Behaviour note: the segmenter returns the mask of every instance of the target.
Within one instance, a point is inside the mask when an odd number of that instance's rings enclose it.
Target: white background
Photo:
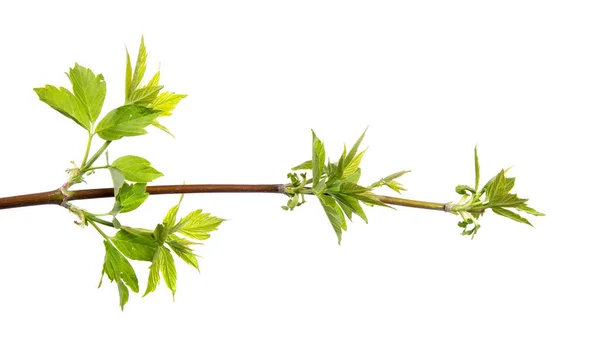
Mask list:
[[[164,284],[145,299],[135,294],[121,313],[116,286],[107,282],[96,290],[104,254],[100,236],[93,229],[76,227],[70,214],[60,207],[34,207],[0,211],[0,349],[58,348],[63,349],[109,348],[298,349],[598,349],[600,345],[600,241],[597,220],[597,139],[600,85],[599,12],[594,1],[520,1],[493,2],[475,1],[339,1],[243,1],[152,2],[12,1],[2,5],[0,16],[0,197],[55,189],[65,181],[69,160],[81,161],[86,132],[39,101],[32,88],[47,84],[70,86],[64,72],[76,62],[106,76],[108,91],[104,113],[123,102],[125,45],[134,56],[143,33],[149,52],[149,74],[160,67],[167,90],[189,94],[166,124],[176,136],[176,140],[154,129],[146,136],[116,142],[109,150],[113,158],[130,153],[146,157],[166,175],[156,183],[282,183],[289,168],[311,157],[311,127],[323,139],[331,157],[336,160],[344,142],[352,143],[368,125],[363,177],[367,183],[404,168],[414,170],[403,178],[407,198],[444,202],[458,199],[453,188],[473,181],[472,150],[478,144],[483,177],[489,178],[508,165],[517,180],[516,191],[547,217],[531,219],[536,229],[488,214],[482,220],[483,227],[474,241],[462,236],[453,215],[413,209],[367,209],[370,224],[354,221],[339,246],[319,203],[314,200],[290,214],[278,208],[287,200],[279,195],[188,195],[181,212],[201,208],[229,220],[197,251],[201,256],[201,275],[178,261],[178,290],[174,304]],[[133,225],[153,227],[176,201],[175,195],[149,199],[139,211],[121,219]],[[100,172],[89,182],[90,187],[110,185],[108,174]],[[98,212],[111,206],[110,199],[80,204]],[[146,286],[147,264],[136,264],[142,290]]]

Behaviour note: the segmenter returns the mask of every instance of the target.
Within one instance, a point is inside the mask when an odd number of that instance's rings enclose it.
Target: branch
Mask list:
[[[61,205],[74,200],[82,200],[114,197],[114,188],[109,188],[93,189],[69,191],[65,194],[60,188],[52,191],[31,194],[0,198],[0,210],[5,209],[50,204]],[[257,184],[253,185],[247,184],[186,184],[181,185],[150,186],[146,187],[146,192],[151,195],[172,194],[215,193],[278,193],[285,194],[286,184]],[[408,207],[441,211],[445,211],[446,203],[440,203],[428,202],[385,196],[378,196],[378,199],[385,204]]]

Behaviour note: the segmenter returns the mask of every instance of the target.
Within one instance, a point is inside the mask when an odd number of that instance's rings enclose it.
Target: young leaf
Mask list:
[[[316,135],[313,130],[312,134],[313,136],[312,159],[312,167],[313,183],[313,187],[316,187],[318,184],[325,168],[325,156],[326,158],[324,146],[320,139]]]
[[[317,194],[317,195],[334,230],[338,238],[338,244],[341,244],[342,232],[347,229],[345,218],[342,210],[336,202],[331,196]]]
[[[128,155],[119,158],[114,161],[111,166],[122,172],[126,180],[144,183],[150,182],[164,175],[152,167],[150,162],[141,157]]]
[[[125,88],[125,100],[126,102],[129,98],[131,90],[132,80],[132,72],[131,59],[128,51],[126,48],[126,67]]]
[[[175,237],[166,241],[166,242],[171,248],[183,261],[199,270],[199,267],[196,255],[195,255],[190,247],[191,244],[195,244],[193,242],[183,238]]]
[[[310,160],[303,162],[303,163],[292,168],[290,169],[293,170],[311,170],[313,169],[312,160]]]
[[[356,214],[360,217],[368,224],[368,219],[361,206],[358,200],[348,195],[347,195],[341,193],[333,195],[333,196],[340,206],[341,206],[343,210],[345,205],[351,212]],[[351,216],[347,215],[350,220]]]
[[[103,74],[96,75],[89,69],[81,66],[76,63],[74,67],[70,69],[69,73],[67,74],[72,84],[75,97],[81,102],[85,109],[88,119],[91,123],[92,126],[100,114],[104,101],[106,93],[106,84],[102,75]]]
[[[217,217],[212,216],[208,213],[203,213],[202,210],[194,210],[180,220],[173,230],[194,239],[205,240],[211,236],[207,233],[217,230],[218,226],[225,220]]]
[[[147,134],[144,128],[151,124],[162,112],[141,106],[135,105],[124,105],[109,112],[99,123],[96,129],[96,133],[102,138],[109,141],[118,140],[123,137],[136,136]]]
[[[359,138],[355,143],[349,152],[346,158],[347,159],[346,162],[347,164],[351,162],[354,158],[357,153],[361,143],[364,138],[365,135],[368,128],[362,133],[362,134]]]
[[[151,103],[149,107],[155,110],[161,111],[160,116],[170,116],[172,111],[183,98],[188,96],[184,94],[177,94],[169,92],[163,92]]]
[[[163,225],[166,233],[169,234],[174,233],[173,228],[174,228],[177,215],[179,208],[183,198],[183,193],[180,197],[179,202],[168,211],[163,220]]]
[[[128,104],[133,104],[142,106],[146,107],[150,104],[157,98],[158,94],[163,87],[161,84],[157,86],[148,86],[138,89],[134,90],[129,97],[126,102]]]
[[[86,111],[86,109],[78,99],[68,90],[62,87],[60,89],[51,85],[46,85],[45,87],[39,88],[34,88],[34,90],[37,94],[40,100],[48,105],[60,113],[69,118],[85,129],[89,131],[91,126],[90,120]]]
[[[105,261],[103,267],[103,275],[106,274],[111,282],[116,281],[119,287],[120,303],[122,309],[127,301],[129,293],[123,290],[124,285],[120,285],[124,282],[132,291],[137,293],[139,290],[137,277],[132,267],[119,251],[114,248],[110,242],[105,240],[104,243],[106,251]]]
[[[123,186],[125,178],[123,173],[118,169],[113,167],[109,167],[109,171],[111,175],[112,180],[114,189],[114,193],[115,197],[117,196],[119,192],[121,187]]]
[[[147,287],[143,297],[156,290],[156,288],[160,280],[160,274],[161,266],[163,259],[162,257],[163,251],[162,249],[157,249],[152,260],[152,263],[149,269],[150,270],[148,280]]]
[[[503,208],[497,207],[499,208],[492,208],[492,211],[497,214],[511,219],[518,222],[527,224],[531,226],[534,226],[525,218],[524,218],[517,214],[509,210]]]
[[[152,125],[168,134],[174,138],[175,137],[165,126],[161,124],[156,120],[155,119],[152,123]]]
[[[143,36],[142,36],[137,58],[137,60],[131,81],[130,88],[128,97],[132,95],[134,91],[138,87],[142,80],[146,70],[146,64],[147,54]]]
[[[367,150],[364,150],[354,157],[350,158],[349,154],[346,160],[346,164],[341,178],[343,179],[353,174],[358,169],[363,156],[366,151]]]
[[[112,212],[114,216],[119,213],[124,213],[132,211],[138,208],[147,199],[149,195],[146,191],[146,183],[139,183],[131,185],[124,183],[116,197],[115,204]]]
[[[545,214],[538,211],[530,207],[523,203],[523,204],[520,205],[514,208],[518,209],[517,210],[525,212],[531,215],[538,216],[545,216]]]
[[[158,245],[152,238],[142,235],[136,235],[120,229],[114,237],[111,238],[111,241],[119,251],[128,258],[133,260],[148,261],[152,261],[158,247]]]
[[[160,265],[160,269],[161,273],[166,285],[172,292],[173,298],[176,291],[176,283],[177,275],[173,257],[169,249],[163,246],[159,248],[162,251],[160,255],[162,261]]]

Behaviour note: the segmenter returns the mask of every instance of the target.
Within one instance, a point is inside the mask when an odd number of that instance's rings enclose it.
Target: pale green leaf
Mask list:
[[[155,110],[161,111],[160,116],[170,116],[177,105],[183,98],[188,96],[184,94],[177,94],[169,92],[162,92],[150,105],[149,107]]]
[[[194,242],[178,237],[173,238],[166,241],[166,242],[171,248],[183,261],[199,270],[199,264],[198,266],[197,256],[193,252],[190,246]]]
[[[145,87],[148,87],[157,86],[159,82],[160,78],[160,71],[158,71],[155,74],[146,85]]]
[[[318,184],[325,168],[325,157],[326,157],[324,145],[323,144],[313,131],[312,134],[313,138],[312,155],[312,168],[313,182],[315,188]]]
[[[335,200],[342,206],[342,210],[344,208],[342,205],[346,206],[351,212],[356,214],[360,217],[367,223],[368,223],[367,217],[358,200],[350,196],[341,193],[334,195]],[[350,218],[352,217],[346,215]]]
[[[177,275],[173,257],[169,249],[163,246],[163,247],[158,248],[162,251],[159,257],[163,260],[160,265],[160,270],[164,281],[167,286],[172,292],[173,298],[176,291],[176,285]]]
[[[347,177],[356,172],[357,168],[358,169],[363,156],[366,151],[367,150],[364,150],[356,155],[356,156],[352,158],[348,155],[342,177],[341,178],[343,179]]]
[[[535,216],[545,216],[545,214],[538,211],[530,207],[525,204],[522,204],[514,208],[518,209],[516,210],[522,211]]]
[[[116,249],[112,245],[110,242],[105,240],[104,243],[106,251],[105,261],[103,267],[103,274],[105,273],[111,282],[116,281],[119,291],[121,308],[123,308],[128,299],[129,294],[128,291],[124,291],[126,288],[123,282],[133,291],[137,293],[139,289],[137,277],[132,267],[125,257]]]
[[[346,182],[356,183],[360,180],[361,174],[361,170],[359,167],[354,173],[347,177],[345,179]]]
[[[129,259],[144,261],[152,261],[158,247],[157,243],[149,237],[140,235],[133,234],[121,229],[117,233],[114,237],[111,238],[111,241],[119,251]]]
[[[37,94],[40,100],[48,105],[60,113],[69,118],[85,129],[89,131],[92,126],[84,105],[68,90],[62,87],[60,89],[51,85],[46,85],[45,87],[39,88],[34,88],[34,90]]]
[[[354,158],[358,151],[358,149],[363,140],[368,128],[364,130],[364,131],[357,141],[355,143],[348,153],[346,159],[346,163],[349,164]],[[348,173],[351,174],[352,172]]]
[[[120,302],[120,306],[123,312],[125,304],[128,302],[129,296],[129,291],[128,289],[122,281],[121,279],[117,279],[116,281],[118,288]]]
[[[112,180],[114,189],[114,193],[115,197],[117,196],[120,189],[123,186],[125,178],[124,174],[118,169],[113,167],[109,167],[109,171],[111,175]]]
[[[342,232],[347,229],[346,223],[343,211],[336,202],[331,196],[323,195],[317,195],[332,226],[338,238],[338,244],[341,244]]]
[[[139,183],[131,185],[124,183],[116,197],[115,206],[112,213],[115,215],[118,213],[126,213],[134,210],[138,208],[147,199],[149,195],[146,191],[146,183]]]
[[[132,88],[131,90],[132,80],[132,69],[130,56],[128,51],[126,48],[126,67],[125,88],[125,100],[127,101],[129,98]]]
[[[516,213],[513,212],[509,210],[502,208],[492,208],[492,211],[497,214],[511,219],[518,222],[527,224],[531,226],[533,226],[527,219],[522,217]]]
[[[152,260],[152,263],[149,269],[149,274],[147,286],[146,290],[143,296],[145,296],[150,293],[156,290],[156,288],[160,280],[160,275],[159,273],[161,269],[161,264],[164,259],[162,258],[163,250],[161,249],[157,249],[155,254]]]
[[[104,101],[106,93],[106,84],[102,74],[96,75],[89,69],[81,66],[76,63],[74,67],[70,69],[69,73],[67,74],[72,84],[75,97],[81,102],[85,109],[88,119],[91,123],[93,125],[100,114]]]
[[[116,168],[122,172],[126,180],[144,183],[150,182],[164,175],[152,167],[149,161],[141,157],[129,155],[118,158],[110,166]]]
[[[144,128],[151,124],[157,118],[161,112],[141,106],[135,105],[124,105],[111,111],[101,120],[96,128],[96,133],[102,138],[109,141],[117,140],[123,137],[136,136],[143,135],[147,133]]]
[[[138,87],[142,80],[146,70],[146,66],[147,54],[143,36],[142,36],[136,63],[131,82],[130,89],[130,97],[133,92]]]
[[[303,163],[292,168],[290,169],[293,170],[312,170],[312,160],[310,160],[303,162]]]
[[[161,124],[156,120],[155,119],[152,123],[152,125],[168,134],[174,138],[176,137],[165,127],[165,126]]]
[[[177,215],[181,202],[183,198],[183,193],[180,197],[179,202],[168,211],[163,220],[163,225],[165,228],[165,232],[167,232],[167,234],[171,234],[175,225]]]
[[[203,213],[202,210],[194,210],[180,220],[173,230],[194,239],[205,240],[209,238],[210,236],[209,232],[215,231],[224,220],[218,217],[212,216],[208,213]]]
[[[146,107],[150,104],[157,98],[158,94],[163,87],[161,84],[156,86],[149,86],[143,87],[139,89],[134,90],[129,97],[126,102],[126,104],[133,104],[142,106]],[[152,108],[156,110],[158,109]]]

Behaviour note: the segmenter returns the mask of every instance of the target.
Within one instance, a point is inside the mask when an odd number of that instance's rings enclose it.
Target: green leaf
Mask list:
[[[354,157],[352,158],[348,155],[342,177],[341,178],[343,179],[349,176],[355,172],[358,169],[363,156],[366,151],[367,150],[364,150]]]
[[[161,251],[160,258],[163,260],[160,264],[160,269],[161,273],[166,285],[172,292],[173,298],[176,291],[176,285],[177,275],[173,257],[169,249],[163,246],[159,248]]]
[[[345,218],[342,210],[336,202],[335,199],[330,196],[317,194],[317,195],[334,230],[338,238],[338,244],[341,244],[342,232],[347,229]]]
[[[152,123],[152,125],[168,134],[174,138],[175,137],[165,126],[161,124],[156,120],[155,119]]]
[[[111,238],[111,241],[119,251],[129,259],[144,261],[152,261],[158,247],[157,243],[149,237],[142,235],[136,235],[121,229],[117,233],[114,237]]]
[[[153,231],[152,235],[156,243],[160,246],[162,246],[169,235],[170,234],[168,228],[167,228],[162,224],[157,224],[154,231]]]
[[[198,264],[197,257],[189,246],[195,243],[186,239],[173,236],[175,237],[166,241],[166,242],[171,248],[183,261],[199,270],[199,266]]]
[[[133,182],[138,182],[145,183],[150,182],[164,175],[152,167],[149,161],[141,157],[129,155],[118,158],[114,161],[111,166],[121,171],[126,179]]]
[[[492,208],[492,211],[497,214],[511,219],[518,222],[527,224],[531,226],[534,226],[525,218],[524,218],[517,214],[509,210],[502,208]]]
[[[146,70],[146,64],[147,54],[143,36],[142,36],[137,58],[137,60],[131,81],[130,89],[128,96],[131,96],[137,87],[138,87],[142,80]]]
[[[160,116],[168,116],[172,115],[172,111],[183,98],[188,96],[184,94],[177,94],[169,92],[163,92],[151,103],[149,107],[155,110],[161,111]]]
[[[203,213],[202,210],[194,210],[180,220],[173,230],[194,239],[205,240],[211,236],[207,233],[217,230],[218,226],[225,220],[217,217],[212,216],[208,213]]]
[[[105,240],[104,243],[106,251],[105,261],[103,267],[103,276],[105,273],[111,282],[116,281],[119,288],[120,302],[122,310],[128,299],[129,292],[123,290],[124,287],[123,282],[133,291],[137,293],[139,289],[137,277],[132,267],[125,257],[116,249],[112,245],[109,241]]]
[[[147,199],[149,195],[146,191],[146,183],[139,183],[131,185],[124,183],[116,197],[115,204],[113,209],[112,214],[115,215],[119,213],[124,213],[132,211],[138,208]]]
[[[102,138],[109,141],[118,140],[123,137],[136,136],[147,134],[144,128],[151,124],[162,112],[141,106],[135,105],[124,105],[109,112],[99,123],[96,129],[96,133]]]
[[[179,202],[168,211],[163,220],[163,225],[167,234],[171,234],[175,225],[176,217],[181,203],[183,198],[183,193],[180,197]]]
[[[357,183],[360,179],[361,174],[361,170],[359,167],[354,173],[347,177],[345,179],[346,182]]]
[[[113,167],[109,167],[109,171],[111,175],[112,180],[114,189],[114,193],[115,197],[117,196],[120,189],[123,186],[125,178],[123,173],[118,169]]]
[[[75,97],[81,102],[85,109],[88,119],[91,123],[92,126],[100,114],[104,101],[106,93],[106,84],[102,74],[96,75],[89,69],[81,66],[76,63],[74,67],[70,69],[69,73],[67,74],[72,84]]]
[[[477,146],[476,146],[474,150],[474,154],[475,172],[475,192],[477,191],[479,187],[480,177],[480,166],[478,157]]]
[[[89,131],[91,127],[90,120],[86,111],[86,107],[68,90],[62,87],[60,89],[51,85],[46,85],[45,87],[39,88],[34,88],[34,90],[37,94],[40,100],[48,105],[60,113],[69,118],[85,129]]]
[[[158,94],[163,87],[161,84],[156,86],[148,86],[138,89],[134,90],[129,97],[126,102],[128,104],[133,104],[142,106],[146,107],[150,104],[157,98]]]
[[[361,143],[368,129],[367,127],[357,141],[355,143],[349,152],[346,158],[346,163],[349,164],[354,158],[357,153]],[[361,152],[364,153],[364,152],[365,151]],[[360,159],[359,162],[360,164]]]
[[[152,263],[149,269],[150,270],[148,280],[147,287],[143,297],[156,290],[156,288],[160,280],[160,275],[159,273],[161,269],[161,265],[163,261],[162,255],[164,251],[161,249],[157,249],[152,260]]]
[[[312,170],[313,165],[312,160],[308,160],[299,165],[292,168],[290,169],[293,170]]]
[[[126,67],[125,88],[125,100],[127,101],[129,98],[131,90],[132,80],[132,69],[130,56],[128,51],[126,48]]]
[[[325,149],[323,144],[313,131],[312,134],[313,138],[312,157],[312,165],[313,183],[313,187],[316,187],[318,184],[325,168]]]
[[[522,211],[535,216],[545,216],[545,214],[538,211],[530,207],[525,204],[522,204],[514,208],[518,209],[516,210]]]
[[[404,171],[397,172],[390,175],[380,180],[375,182],[368,187],[372,189],[383,186],[385,185],[394,191],[398,193],[402,191],[406,190],[401,184],[395,181],[395,179],[411,171],[407,170],[404,170]]]
[[[155,74],[147,84],[146,87],[158,86],[158,85],[160,78],[160,71],[158,71]]]
[[[333,195],[333,196],[340,206],[341,206],[343,210],[345,205],[351,212],[356,214],[360,217],[367,223],[368,223],[367,217],[358,200],[350,196],[341,193]],[[350,220],[351,216],[347,215]]]

